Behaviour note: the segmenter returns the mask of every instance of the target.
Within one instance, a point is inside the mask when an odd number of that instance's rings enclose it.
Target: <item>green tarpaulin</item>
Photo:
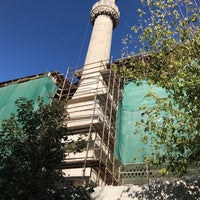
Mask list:
[[[57,90],[58,89],[56,84],[52,81],[50,77],[46,76],[44,76],[38,78],[23,82],[19,83],[10,84],[6,86],[0,88],[0,124],[3,119],[5,119],[9,118],[10,114],[16,112],[15,101],[21,97],[24,97],[30,100],[36,101],[39,96],[44,98],[44,102],[48,104],[51,100],[48,95],[54,96]]]
[[[122,102],[119,102],[117,117],[116,137],[115,154],[118,159],[124,163],[133,163],[144,162],[144,157],[154,150],[153,149],[150,143],[144,144],[141,140],[143,130],[141,127],[141,134],[134,134],[134,130],[136,129],[135,124],[136,122],[140,122],[143,117],[144,120],[143,111],[138,108],[145,105],[148,109],[155,104],[155,100],[151,97],[145,97],[146,94],[152,92],[157,94],[161,99],[167,96],[166,92],[163,89],[156,86],[149,86],[147,82],[144,82],[138,86],[135,82],[129,82],[124,84],[124,92]]]

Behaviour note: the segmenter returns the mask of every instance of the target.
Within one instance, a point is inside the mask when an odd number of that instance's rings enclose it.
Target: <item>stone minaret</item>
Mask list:
[[[101,166],[103,155],[107,155],[104,165],[107,166],[108,158],[112,151],[111,146],[111,131],[111,127],[109,133],[105,133],[107,129],[113,125],[111,124],[113,113],[111,107],[113,108],[112,105],[109,106],[110,110],[106,111],[108,106],[107,103],[109,98],[104,98],[105,97],[111,97],[109,90],[101,75],[101,72],[109,61],[111,45],[112,35],[113,30],[116,26],[119,19],[119,12],[114,0],[99,0],[93,7],[90,15],[91,21],[93,25],[93,29],[87,53],[80,80],[78,86],[78,88],[72,98],[68,101],[67,110],[69,117],[67,122],[68,130],[72,132],[72,135],[67,138],[74,140],[78,139],[80,135],[85,137],[87,142],[87,146],[85,151],[68,156],[68,163],[75,163],[76,168],[68,169],[64,171],[68,176],[77,177],[89,177],[94,183],[96,178],[97,186],[102,182],[108,183],[106,179],[101,177],[104,170],[102,170]],[[103,135],[108,134],[104,137],[109,137],[106,142],[103,136]],[[94,165],[89,165],[91,160]],[[108,174],[105,171],[105,177]],[[103,97],[103,99],[99,97]]]
[[[99,75],[99,71],[103,69],[103,65],[104,65],[109,62],[112,37],[112,33],[118,22],[119,18],[119,12],[118,8],[115,4],[116,0],[101,0],[94,4],[94,5],[90,14],[91,23],[93,24],[93,29],[88,49],[83,69],[82,76],[79,88],[78,87],[77,93],[81,94],[84,89],[86,91],[85,85],[93,85],[93,88],[89,88],[90,92],[94,90],[96,88],[96,84],[91,84],[95,77],[97,79]],[[79,94],[75,95],[75,97]],[[84,93],[83,96],[85,96]]]

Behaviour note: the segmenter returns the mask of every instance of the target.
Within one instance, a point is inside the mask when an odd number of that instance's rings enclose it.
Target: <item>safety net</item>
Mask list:
[[[155,100],[151,97],[145,96],[149,93],[154,93],[161,98],[166,98],[167,94],[164,89],[156,86],[151,86],[145,81],[138,85],[136,82],[132,81],[133,82],[128,82],[124,84],[124,89],[123,98],[119,105],[117,115],[116,137],[115,154],[118,159],[123,163],[135,163],[144,162],[145,156],[149,155],[153,150],[153,148],[150,143],[151,142],[144,144],[141,140],[145,133],[144,132],[143,128],[137,128],[139,131],[139,133],[135,134],[134,133],[136,129],[136,122],[140,122],[143,117],[144,120],[143,110],[140,109],[140,107],[145,106],[150,109],[155,104]]]
[[[17,83],[9,84],[6,86],[0,87],[0,127],[1,125],[1,120],[9,118],[11,113],[15,113],[16,111],[15,101],[21,97],[27,98],[28,100],[32,100],[35,102],[35,106],[37,106],[37,101],[38,97],[42,97],[44,99],[44,103],[48,104],[52,101],[51,100],[50,96],[54,96],[58,88],[57,86],[52,80],[49,76],[44,76],[40,77],[22,82]]]

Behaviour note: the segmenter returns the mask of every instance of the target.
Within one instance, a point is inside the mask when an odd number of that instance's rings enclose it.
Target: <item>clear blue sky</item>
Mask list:
[[[91,33],[92,27],[89,21],[89,14],[93,4],[98,0],[0,0],[0,82],[27,76],[55,70],[65,74],[68,67],[71,67],[76,65],[83,66]],[[122,46],[121,39],[128,33],[130,33],[130,26],[137,23],[137,15],[136,10],[141,7],[140,0],[118,0],[117,4],[121,12],[121,16],[119,24],[113,33],[112,49],[111,54],[115,59],[120,57],[123,44]]]

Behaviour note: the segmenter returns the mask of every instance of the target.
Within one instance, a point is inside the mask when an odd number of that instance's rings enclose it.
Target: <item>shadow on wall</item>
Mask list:
[[[100,187],[95,189],[95,193],[92,196],[94,200],[145,200],[199,200],[200,196],[200,176],[196,177],[191,177],[187,179],[183,180],[176,180],[169,182],[165,182],[160,180],[156,180],[153,184],[140,187],[134,185],[116,186],[105,186],[104,188],[100,188]]]
[[[192,177],[194,178],[187,179],[183,181],[181,180],[176,180],[172,182],[164,182],[160,180],[157,180],[152,184],[148,186],[143,186],[141,191],[134,193],[133,193],[128,196],[132,199],[144,200],[142,199],[151,200],[199,200],[200,196],[200,177]],[[125,192],[127,191],[123,191],[123,193]]]

